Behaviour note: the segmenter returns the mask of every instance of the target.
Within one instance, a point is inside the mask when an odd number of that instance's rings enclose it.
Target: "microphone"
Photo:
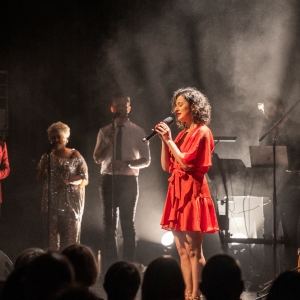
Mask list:
[[[173,124],[173,119],[172,117],[168,117],[162,121],[165,123],[169,126]],[[143,142],[144,142],[149,140],[157,134],[156,130],[155,132],[154,130],[151,134],[144,138],[143,137]]]
[[[113,120],[122,116],[123,115],[119,112],[117,112],[113,114],[112,117]]]
[[[51,142],[47,151],[46,154],[50,154],[53,148],[54,148],[56,143],[55,142]]]

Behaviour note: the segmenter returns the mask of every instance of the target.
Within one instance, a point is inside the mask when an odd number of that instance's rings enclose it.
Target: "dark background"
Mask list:
[[[249,145],[258,145],[262,117],[257,108],[257,103],[270,98],[281,97],[288,109],[299,99],[299,2],[291,0],[225,0],[180,0],[140,1],[136,0],[68,1],[8,1],[0,0],[0,70],[8,71],[8,128],[6,137],[12,174],[3,181],[2,229],[0,243],[0,249],[13,260],[20,251],[31,246],[40,246],[42,240],[40,213],[41,185],[35,181],[37,163],[48,146],[46,130],[53,122],[62,121],[71,127],[70,147],[78,149],[86,160],[89,168],[90,182],[86,189],[86,204],[82,228],[82,242],[97,250],[101,248],[100,232],[102,227],[101,208],[98,192],[99,166],[94,163],[92,156],[98,129],[112,121],[109,109],[110,94],[118,89],[131,97],[132,103],[131,119],[150,133],[154,124],[170,115],[170,99],[174,90],[187,86],[195,86],[204,92],[210,100],[213,109],[211,127],[215,136],[237,136],[236,143],[218,143],[215,150],[222,159],[238,159],[246,167],[251,167]],[[140,240],[159,244],[163,232],[160,228],[159,223],[166,191],[168,174],[163,173],[160,167],[160,140],[154,137],[150,144],[152,160],[151,166],[140,171],[140,196],[136,218],[137,234]],[[210,243],[205,254],[207,258],[221,249],[217,235],[206,237]],[[293,120],[299,120],[299,107],[290,115]],[[160,251],[156,250],[155,255],[147,254],[149,260]],[[177,130],[174,124],[172,128],[175,137]]]

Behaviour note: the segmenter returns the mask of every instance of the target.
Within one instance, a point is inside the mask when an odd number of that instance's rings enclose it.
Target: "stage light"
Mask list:
[[[172,245],[174,241],[174,237],[171,231],[166,232],[162,237],[161,240],[162,245],[166,246],[166,247],[171,245],[171,243]]]
[[[245,238],[246,240],[247,236],[242,233],[236,233],[232,235],[232,238],[241,238],[239,239]],[[232,245],[239,245],[239,243],[232,243]]]

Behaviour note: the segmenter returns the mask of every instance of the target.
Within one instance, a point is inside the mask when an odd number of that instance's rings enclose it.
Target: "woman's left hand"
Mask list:
[[[166,142],[172,140],[171,130],[170,129],[168,125],[163,122],[160,122],[159,124],[155,126],[155,131],[157,132],[161,139],[162,139]]]
[[[62,188],[70,184],[70,181],[67,179],[65,179],[61,181],[60,182],[58,185],[59,188]]]

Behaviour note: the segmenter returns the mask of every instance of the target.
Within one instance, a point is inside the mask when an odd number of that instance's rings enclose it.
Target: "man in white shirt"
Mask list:
[[[144,130],[129,120],[128,115],[131,110],[130,99],[120,94],[113,95],[110,109],[113,114],[113,119],[112,123],[100,129],[98,134],[95,148],[93,156],[96,163],[101,165],[101,176],[99,184],[100,198],[102,199],[103,207],[104,234],[103,261],[108,267],[117,260],[116,232],[117,220],[117,211],[122,230],[123,240],[123,260],[128,261],[134,261],[136,246],[134,222],[135,212],[139,193],[138,188],[138,181],[139,169],[149,166],[150,162],[150,157],[149,142],[142,142],[145,135]]]

